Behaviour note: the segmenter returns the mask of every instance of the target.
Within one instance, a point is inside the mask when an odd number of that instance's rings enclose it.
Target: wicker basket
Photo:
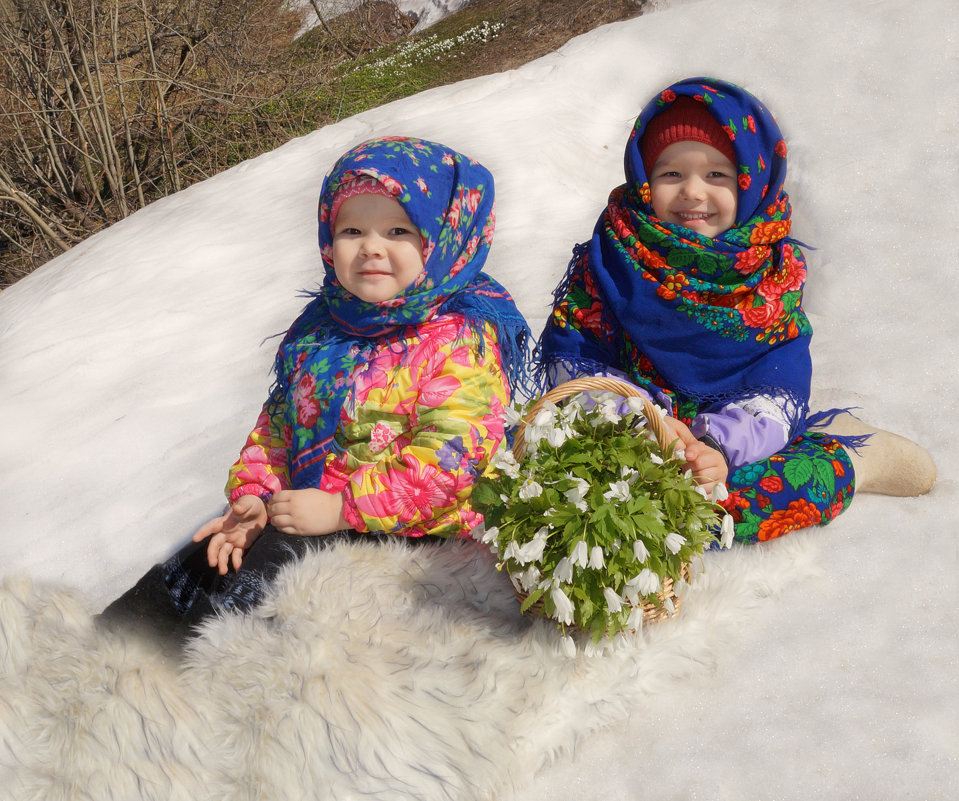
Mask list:
[[[616,379],[605,377],[577,378],[558,385],[538,399],[518,425],[514,436],[513,453],[518,460],[522,459],[525,449],[525,428],[544,407],[547,402],[557,404],[573,395],[590,391],[609,391],[625,397],[643,397],[643,412],[647,425],[661,448],[665,450],[671,439],[669,432],[658,409],[632,385]],[[665,602],[672,601],[674,615],[680,610],[682,599],[675,594],[672,579],[667,577],[662,580],[662,589],[657,595],[661,605],[648,601],[641,603],[644,623],[659,621],[671,615]],[[542,614],[543,608],[542,600],[530,605],[527,613],[536,616]],[[688,581],[690,576],[689,565],[684,563],[681,569],[681,577]],[[526,599],[526,595],[516,588],[514,583],[514,591],[520,603]]]

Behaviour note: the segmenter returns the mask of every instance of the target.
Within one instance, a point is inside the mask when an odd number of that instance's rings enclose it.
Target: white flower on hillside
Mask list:
[[[645,544],[641,539],[638,539],[633,542],[633,554],[636,561],[641,564],[645,563],[649,557],[649,552]]]
[[[520,499],[525,500],[541,496],[543,490],[542,486],[532,478],[527,478],[521,486],[518,495]]]
[[[614,614],[618,612],[622,609],[622,598],[612,589],[607,587],[602,591],[610,614]]]
[[[550,590],[550,598],[552,601],[555,609],[554,618],[560,622],[568,625],[573,623],[574,606],[563,590],[562,590],[556,582]]]
[[[602,494],[605,500],[615,500],[627,502],[631,497],[629,484],[625,480],[612,482],[610,485],[610,490]]]
[[[727,514],[723,517],[721,528],[721,546],[728,549],[732,546],[734,538],[735,529],[734,528],[734,521],[731,515]]]
[[[556,565],[553,571],[553,576],[558,582],[568,584],[572,582],[573,578],[573,565],[568,557],[562,557]]]
[[[579,540],[574,546],[570,558],[573,565],[583,568],[587,566],[589,556],[587,546],[584,540]]]
[[[669,533],[665,539],[665,547],[673,554],[677,554],[686,542],[686,538],[677,533]]]
[[[589,558],[589,567],[595,570],[602,570],[605,566],[604,553],[601,546],[597,545],[592,548]]]

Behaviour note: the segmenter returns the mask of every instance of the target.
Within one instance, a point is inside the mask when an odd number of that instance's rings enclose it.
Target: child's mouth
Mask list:
[[[693,212],[677,212],[677,216],[682,220],[686,222],[706,221],[713,216],[711,213],[703,212],[691,213]]]

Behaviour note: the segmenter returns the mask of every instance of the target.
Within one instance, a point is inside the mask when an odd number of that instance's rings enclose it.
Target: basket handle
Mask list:
[[[631,384],[610,377],[596,376],[575,379],[559,384],[537,400],[520,422],[514,435],[513,454],[520,459],[525,451],[525,428],[543,408],[546,402],[557,403],[577,393],[594,390],[611,391],[625,397],[643,397],[642,393]],[[648,427],[653,433],[659,445],[664,451],[672,438],[661,415],[648,399],[644,398],[643,412]]]

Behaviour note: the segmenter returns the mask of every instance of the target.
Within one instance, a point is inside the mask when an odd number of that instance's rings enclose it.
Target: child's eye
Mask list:
[[[392,236],[402,236],[407,235],[412,233],[410,230],[402,227],[395,227],[389,230],[389,234]]]
[[[359,229],[352,227],[345,227],[335,232],[335,235],[348,235],[353,236],[358,235],[361,233]]]

